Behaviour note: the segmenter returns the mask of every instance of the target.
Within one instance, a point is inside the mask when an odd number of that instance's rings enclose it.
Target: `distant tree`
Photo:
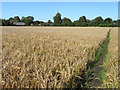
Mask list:
[[[87,26],[88,24],[88,22],[85,16],[83,16],[79,18],[79,20],[74,21],[74,24],[73,22],[74,26]]]
[[[89,26],[96,26],[96,22],[95,24],[94,20],[91,20],[89,24]]]
[[[9,26],[9,20],[1,19],[2,23],[2,26]]]
[[[8,19],[9,21],[9,25],[12,26],[14,21],[14,17],[13,19],[12,17]]]
[[[62,20],[61,19],[61,14],[59,13],[57,13],[56,16],[53,17],[54,21],[54,25],[58,26],[61,25]]]
[[[35,23],[39,24],[41,22],[39,21],[32,21]]]
[[[79,25],[82,26],[87,26],[87,21],[85,16],[83,16],[79,18]]]
[[[34,26],[38,26],[36,25],[40,24],[40,21],[33,21],[32,25],[33,24]]]
[[[34,21],[33,22],[34,18],[33,16],[22,17],[20,21],[20,19],[19,16],[15,16],[14,18],[10,17],[8,20],[2,19],[0,19],[0,25],[6,26],[10,26],[8,25],[12,26],[14,22],[24,22],[26,26],[28,26],[32,24],[34,25],[49,26],[53,25],[56,26],[93,26],[108,27],[115,27],[119,26],[120,28],[120,19],[116,20],[112,20],[111,18],[106,18],[104,21],[103,18],[100,16],[99,16],[92,20],[86,19],[86,17],[84,16],[81,17],[77,20],[73,22],[68,18],[64,17],[65,18],[61,19],[61,15],[59,12],[56,14],[57,15],[53,17],[54,21],[55,22],[51,22],[51,20],[48,20],[48,22],[38,21]]]
[[[2,26],[5,26],[6,24],[5,25],[6,21],[5,19],[1,19],[2,23]]]
[[[7,20],[3,19],[3,26],[9,26],[9,20]]]
[[[45,22],[41,21],[39,21],[42,27],[43,25],[44,27]]]
[[[100,16],[98,17],[96,17],[93,21],[94,25],[97,26],[101,24],[103,24],[104,21],[102,17]]]
[[[112,20],[111,18],[106,18],[103,23],[104,24],[100,24],[99,26],[106,27],[112,27],[116,26]]]
[[[117,22],[117,26],[120,27],[120,19],[118,19]]]
[[[87,21],[85,16],[83,16],[79,18],[79,21],[82,22],[86,22]]]
[[[114,20],[113,23],[116,24],[117,24],[117,20]]]
[[[115,20],[111,23],[113,27],[117,27],[118,25],[117,20]]]
[[[22,17],[21,21],[24,22],[25,22],[26,27],[27,26],[31,26],[29,25],[33,22],[34,18],[33,16],[30,16],[26,17]]]
[[[72,26],[73,25],[71,20],[68,18],[64,17],[62,20],[62,25],[65,26]]]
[[[15,16],[14,18],[14,22],[20,22],[20,20],[19,16]]]
[[[77,20],[73,22],[73,25],[76,26],[80,26],[79,20]]]
[[[25,22],[26,26],[28,26],[33,22],[34,18],[33,16],[29,16],[25,18]]]
[[[51,26],[52,24],[51,20],[48,20],[48,26]]]
[[[45,23],[43,21],[39,21],[41,25],[43,23]]]
[[[86,20],[86,26],[90,26],[91,20],[87,19]]]
[[[31,21],[33,22],[34,18],[33,16],[28,16],[27,18]]]
[[[0,26],[2,26],[2,19],[0,19]]]
[[[25,21],[25,17],[24,16],[21,18],[21,22],[24,22]]]
[[[106,18],[104,21],[105,24],[109,24],[112,23],[112,19],[110,18]]]

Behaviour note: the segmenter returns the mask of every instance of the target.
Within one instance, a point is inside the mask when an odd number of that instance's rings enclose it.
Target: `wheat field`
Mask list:
[[[85,69],[87,62],[89,59],[89,52],[92,52],[92,50],[98,48],[100,44],[106,37],[107,33],[111,27],[59,27],[19,27],[15,26],[17,27],[2,27],[2,86],[5,88],[17,87],[18,88],[30,88],[36,87],[43,88],[61,88],[68,87],[72,77],[77,77],[81,80],[83,79],[77,75],[80,74]],[[117,50],[112,44],[114,40],[112,40],[110,45],[110,48],[113,47],[112,49]],[[74,87],[78,84],[72,83]],[[114,39],[114,35],[111,35],[111,38]],[[114,34],[114,30],[113,33]]]

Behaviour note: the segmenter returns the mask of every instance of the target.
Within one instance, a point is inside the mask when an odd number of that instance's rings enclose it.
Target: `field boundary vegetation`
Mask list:
[[[46,21],[48,22],[41,21],[37,21],[39,20],[34,21],[34,17],[33,16],[29,16],[25,17],[23,16],[20,20],[19,16],[10,17],[10,18],[6,20],[4,19],[0,19],[0,26],[67,26],[71,27],[69,26],[80,27],[90,27],[88,26],[92,27],[90,26],[103,27],[116,27],[120,26],[118,23],[120,22],[119,18],[118,20],[113,20],[113,19],[109,17],[105,19],[104,19],[100,16],[99,16],[92,20],[86,18],[86,16],[82,16],[77,20],[73,21],[69,18],[65,17],[63,18],[61,18],[61,14],[59,12],[53,17],[54,21],[53,22],[50,20]]]

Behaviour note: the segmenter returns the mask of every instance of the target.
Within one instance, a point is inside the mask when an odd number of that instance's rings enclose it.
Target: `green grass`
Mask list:
[[[107,61],[109,57],[108,46],[110,39],[110,33],[111,29],[108,33],[108,35],[106,39],[104,44],[102,46],[103,50],[104,49],[106,44],[107,44],[106,49],[107,47],[107,53],[104,58],[103,60],[103,64],[99,66],[103,68],[102,69],[99,74],[99,75],[98,79],[99,77],[102,82],[105,80],[105,77],[104,77],[106,73],[107,69],[104,65],[105,62],[106,64],[106,60]]]

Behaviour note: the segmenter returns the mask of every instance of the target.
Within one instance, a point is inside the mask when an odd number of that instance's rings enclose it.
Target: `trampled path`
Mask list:
[[[106,37],[106,38],[102,43],[100,47],[96,50],[95,59],[94,60],[96,61],[90,62],[88,61],[87,65],[86,70],[84,70],[82,75],[81,76],[83,79],[82,83],[83,87],[88,88],[95,88],[99,87],[102,83],[102,79],[101,81],[102,77],[100,75],[101,71],[105,69],[100,66],[103,65],[103,60],[105,59],[106,55],[108,52],[108,46],[110,39],[110,29]],[[82,86],[78,85],[78,88]]]
[[[93,76],[90,76],[91,80],[88,82],[88,86],[91,87],[97,87],[101,85],[102,83],[100,79],[98,78],[100,73],[103,69],[101,66],[103,63],[103,61],[105,57],[108,52],[108,44],[107,42],[103,50],[101,51],[104,53],[101,54],[99,59],[98,62],[95,63],[96,67],[95,65],[92,70],[93,72],[92,71],[93,75],[92,73]]]

